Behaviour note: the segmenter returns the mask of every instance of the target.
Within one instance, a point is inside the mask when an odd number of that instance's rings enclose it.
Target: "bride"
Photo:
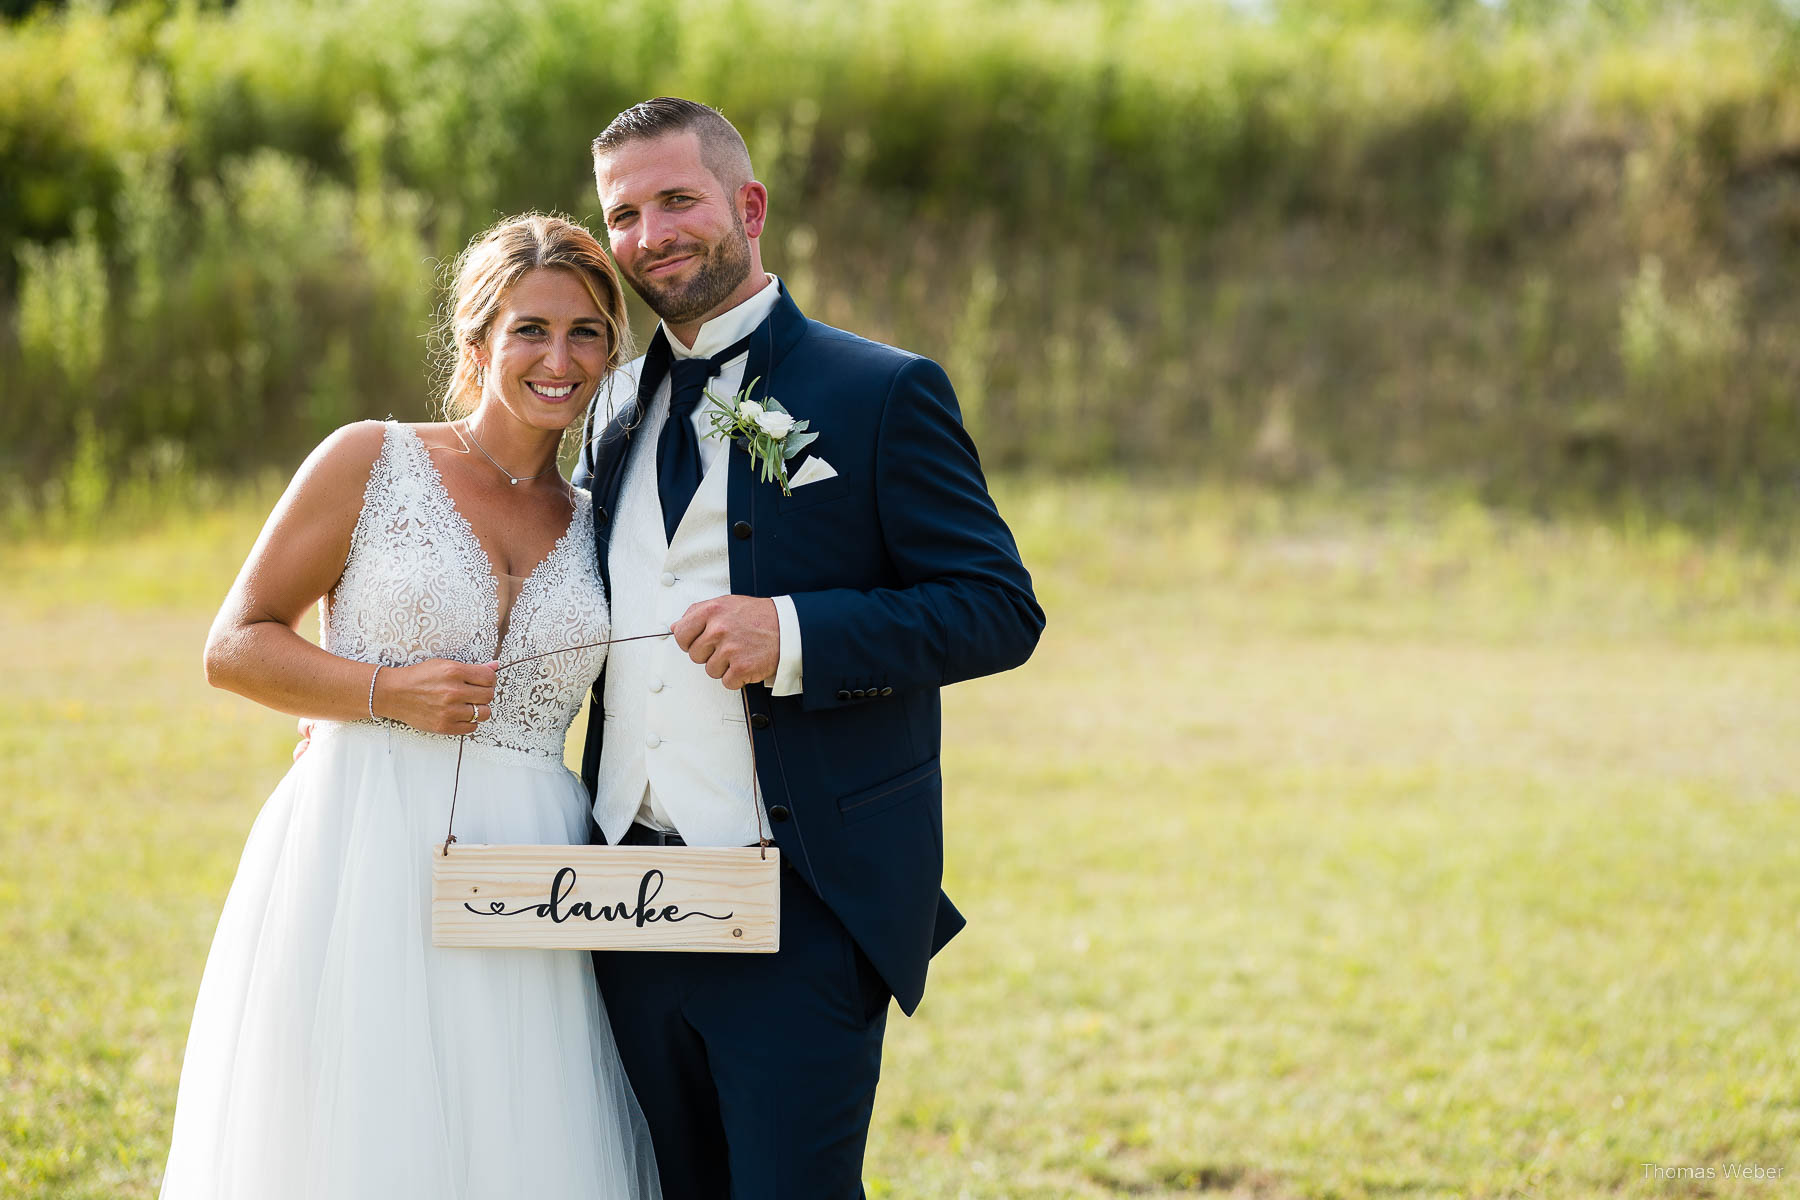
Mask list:
[[[439,424],[362,423],[337,431],[310,456],[275,509],[215,621],[205,650],[208,681],[265,705],[317,721],[309,749],[275,789],[252,828],[205,966],[184,1061],[163,1200],[490,1200],[545,1196],[643,1200],[658,1193],[647,1131],[620,1066],[586,951],[435,949],[430,940],[430,852],[444,837],[460,738],[457,832],[479,843],[586,843],[590,797],[561,761],[565,733],[606,654],[603,647],[549,655],[500,673],[499,663],[608,637],[608,610],[595,558],[591,499],[557,472],[558,440],[627,351],[623,295],[605,251],[583,227],[533,214],[502,222],[474,241],[458,262],[447,324],[454,360],[445,406],[460,418]],[[308,608],[322,599],[322,649],[296,632]]]

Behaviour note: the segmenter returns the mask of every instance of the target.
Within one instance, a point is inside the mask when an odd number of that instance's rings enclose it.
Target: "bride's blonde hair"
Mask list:
[[[482,379],[475,353],[485,342],[509,289],[532,269],[559,268],[572,272],[583,284],[607,323],[609,342],[608,370],[629,359],[632,349],[623,291],[612,262],[598,240],[584,227],[562,216],[529,213],[505,219],[475,237],[449,268],[449,293],[434,336],[444,378],[440,404],[446,420],[466,415],[478,405]]]

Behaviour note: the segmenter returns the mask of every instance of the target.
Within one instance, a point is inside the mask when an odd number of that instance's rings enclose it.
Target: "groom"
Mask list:
[[[767,829],[782,850],[781,949],[776,955],[596,953],[596,968],[628,1075],[649,1122],[668,1200],[839,1200],[862,1195],[860,1176],[890,994],[909,1015],[922,999],[928,960],[965,922],[943,894],[939,688],[1024,663],[1045,623],[1013,539],[990,498],[948,380],[935,362],[808,320],[760,260],[768,197],[737,131],[712,108],[663,97],[623,111],[593,143],[597,185],[612,252],[623,275],[662,321],[644,356],[621,370],[590,412],[576,483],[593,491],[599,559],[619,635],[667,627],[675,637],[615,645],[596,690],[582,767],[603,839],[632,845],[750,845]],[[744,447],[709,438],[703,392],[729,398],[748,385],[752,398],[773,398],[820,436],[789,465],[792,495],[763,480]]]

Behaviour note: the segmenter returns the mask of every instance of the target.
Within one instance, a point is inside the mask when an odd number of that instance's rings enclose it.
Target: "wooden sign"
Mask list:
[[[432,940],[436,946],[774,953],[779,949],[780,863],[778,848],[743,848],[529,845],[474,845],[458,842],[431,847],[433,867]]]

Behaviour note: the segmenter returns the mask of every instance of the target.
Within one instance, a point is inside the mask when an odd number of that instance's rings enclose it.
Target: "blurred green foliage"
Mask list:
[[[990,460],[1074,469],[1123,465],[1294,478],[1424,472],[1518,494],[1690,485],[1740,491],[1790,487],[1800,464],[1792,271],[1800,261],[1800,25],[1792,0],[1024,0],[875,0],[853,5],[773,0],[247,2],[228,8],[171,3],[48,5],[0,27],[0,292],[0,507],[103,505],[110,481],[181,480],[291,463],[331,426],[358,416],[423,416],[433,391],[427,341],[437,264],[498,215],[535,207],[593,214],[585,144],[624,105],[663,92],[714,102],[742,128],[776,204],[764,255],[812,314],[944,359]]]

